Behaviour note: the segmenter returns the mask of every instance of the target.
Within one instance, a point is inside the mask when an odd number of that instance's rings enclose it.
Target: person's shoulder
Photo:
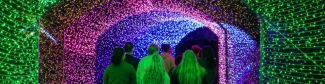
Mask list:
[[[129,69],[134,69],[134,68],[131,64],[127,63],[124,65]]]
[[[167,57],[170,59],[176,59],[171,55]]]
[[[126,62],[126,63],[123,64],[128,67],[131,66],[132,66],[132,65]]]
[[[108,65],[107,68],[111,68],[115,66],[113,63],[112,63]]]
[[[112,69],[113,64],[111,64],[107,66],[105,71],[108,71]]]

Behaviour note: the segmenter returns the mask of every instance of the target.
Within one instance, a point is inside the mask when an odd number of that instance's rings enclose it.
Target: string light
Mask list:
[[[227,24],[235,25],[238,29],[242,30],[252,38],[256,43],[256,45],[259,45],[260,37],[259,17],[253,12],[255,11],[251,11],[248,6],[241,1],[240,0],[236,0],[218,1],[217,0],[207,1],[201,0],[203,1],[184,0],[180,0],[183,2],[191,5],[192,6],[197,8],[205,13],[215,20],[220,23],[227,23],[224,25],[227,29],[230,28],[234,28],[234,27]],[[243,49],[244,47],[240,50],[239,51],[240,47],[236,47],[232,48],[233,44],[229,42],[234,42],[234,44],[239,43],[248,43],[244,41],[242,41],[242,42],[234,40],[233,41],[229,40],[228,44],[229,45],[229,52],[236,52],[235,54],[229,53],[228,64],[228,83],[243,83],[241,82],[259,83],[259,78],[258,73],[259,75],[258,69],[260,65],[258,63],[260,58],[259,57],[259,47],[257,46],[252,46],[252,44],[242,44],[242,46],[250,47],[251,48],[256,47],[255,50],[247,50]],[[238,73],[245,71],[244,67],[241,66],[247,66],[251,63],[253,63],[251,67],[251,71],[241,76],[240,77]],[[251,52],[250,55],[245,56],[244,54],[240,53],[238,53],[237,52]],[[245,59],[249,59],[251,60],[242,61],[240,61]],[[234,32],[228,30],[228,33]],[[234,49],[238,49],[234,51],[231,50]],[[247,37],[245,36],[238,36],[241,37]],[[232,57],[232,56],[236,56],[237,57]],[[243,56],[243,58],[239,57]],[[247,40],[249,39],[248,37]],[[236,58],[238,59],[233,59]],[[233,63],[236,62],[238,63]],[[237,66],[239,67],[234,67]]]
[[[123,20],[115,25],[112,26],[108,29],[112,29],[106,32],[98,39],[96,47],[96,60],[96,78],[100,83],[102,80],[102,75],[108,64],[110,64],[110,61],[108,61],[111,55],[113,49],[117,47],[123,47],[124,42],[130,41],[134,43],[135,45],[135,50],[133,54],[135,56],[140,59],[145,56],[148,55],[147,50],[148,44],[155,43],[159,45],[164,43],[169,44],[173,47],[173,48],[175,52],[175,47],[182,38],[188,33],[198,28],[203,26],[203,24],[201,24],[195,21],[190,21],[186,20],[182,21],[174,21],[178,19],[175,19],[170,21],[164,22],[159,22],[152,26],[147,28],[142,26],[153,24],[150,22],[154,22],[154,19],[148,19],[151,18],[156,18],[156,16],[161,16],[165,17],[160,19],[167,19],[168,17],[173,18],[174,16],[174,18],[178,17],[177,13],[159,12],[149,12],[140,15],[136,15],[128,18],[129,19]],[[144,21],[144,23],[139,22],[138,20]],[[148,20],[143,20],[143,19],[147,19]],[[173,54],[175,56],[174,51]]]
[[[42,10],[48,7],[57,2],[53,0],[49,0],[49,2],[43,3],[38,3],[38,1],[32,0],[25,1],[21,0],[0,0],[1,7],[0,11],[0,24],[1,22],[0,29],[0,84],[8,84],[31,83],[38,83],[38,65],[39,67],[38,60],[38,33],[37,22],[37,18],[41,17],[47,10]]]
[[[74,52],[83,53],[80,55],[90,55],[86,57],[94,57],[95,50],[91,50],[88,48],[92,48],[95,49],[95,48],[90,46],[94,46],[95,43],[90,43],[86,42],[85,46],[73,46],[81,44],[77,42],[83,42],[83,39],[88,39],[89,42],[97,42],[96,38],[102,34],[99,32],[103,32],[109,27],[117,22],[121,21],[121,19],[128,18],[125,16],[130,16],[134,14],[140,14],[145,11],[144,9],[148,9],[146,11],[155,9],[158,10],[166,10],[165,8],[163,9],[157,9],[162,7],[151,7],[151,9],[135,6],[131,6],[132,10],[136,13],[124,12],[118,12],[122,14],[115,15],[111,15],[103,16],[101,17],[113,17],[110,19],[106,19],[110,21],[105,21],[105,19],[95,20],[96,19],[92,19],[96,21],[85,21],[83,20],[93,20],[91,19],[86,19],[89,18],[94,18],[93,13],[97,13],[94,15],[100,15],[110,12],[106,10],[115,11],[113,12],[123,11],[121,10],[115,10],[116,8],[108,6],[107,5],[110,5],[115,3],[113,3],[105,5],[104,9],[99,9],[89,13],[88,15],[83,15],[86,17],[79,18],[79,21],[76,21],[73,25],[72,23],[71,28],[66,29],[67,32],[65,36],[69,36],[70,37],[65,37],[65,39],[70,38],[72,39],[66,40],[72,42],[66,42],[65,47],[63,48],[67,49],[66,53],[68,54]],[[75,30],[75,29],[80,28],[82,28],[81,25],[85,26],[87,25],[96,26],[96,28],[101,28],[100,30],[94,29],[96,30],[89,30],[93,32],[77,33],[82,35],[76,35]],[[201,15],[203,14],[199,12],[192,9],[187,10],[189,11],[178,11],[181,13],[180,14],[184,13],[193,17],[198,17],[196,18],[199,22],[201,17],[197,15]],[[79,74],[80,73],[73,73],[75,69],[70,69],[68,70],[64,69],[64,71],[68,73],[64,75],[67,75],[67,77],[73,77],[70,75],[75,74]],[[147,23],[153,24],[156,22],[145,19],[142,21],[137,21],[143,23],[149,22]],[[90,37],[90,36],[90,35],[94,35],[95,36],[91,36],[93,38],[92,40],[83,37],[85,33],[92,33],[92,34],[87,34],[87,37]],[[84,23],[87,22],[93,22],[97,21],[99,23],[103,25],[95,25],[91,23]],[[219,29],[215,29],[214,31],[220,34],[221,36],[222,32],[219,27]],[[170,12],[179,10],[178,8],[170,8],[169,10]],[[180,5],[185,7],[174,6],[172,7],[186,8],[186,4]],[[66,65],[73,65],[75,66],[77,64],[70,63],[66,63]],[[82,36],[77,39],[74,37],[73,38],[70,36],[75,36]],[[224,53],[221,53],[220,58],[224,58]],[[75,80],[72,78],[68,78],[66,79],[70,81]],[[121,30],[117,30],[119,31],[113,32],[116,33],[121,32]],[[73,58],[69,59],[69,58],[65,60],[73,60]],[[121,25],[126,25],[126,22]],[[94,77],[86,77],[89,78],[96,78]],[[224,62],[224,59],[221,61],[219,62]],[[162,20],[160,19],[153,19],[156,20]],[[86,76],[81,74],[79,75],[82,76]],[[221,78],[225,76],[223,75],[219,75],[222,76]],[[102,23],[104,22],[110,22],[108,23]],[[116,44],[120,44],[117,41]],[[224,66],[222,70],[226,70],[224,68]],[[91,71],[95,73],[95,70]],[[95,59],[93,58],[87,58],[90,59]],[[92,81],[90,80],[84,80],[87,81]],[[221,51],[225,49],[220,49]],[[79,68],[83,66],[78,66]],[[126,2],[129,3],[133,3],[131,2]],[[82,29],[77,29],[80,30],[84,30]],[[131,10],[130,8],[127,10]],[[144,17],[148,17],[150,16],[146,16]],[[143,28],[146,28],[146,24],[145,27]],[[138,9],[141,8],[143,8],[142,9]],[[116,19],[116,20],[113,19],[117,18]],[[77,78],[76,78],[76,79],[80,80]],[[99,21],[102,20],[104,21]],[[209,20],[204,20],[207,21]],[[71,31],[73,32],[68,32]],[[224,64],[226,63],[221,63]]]
[[[247,82],[254,83],[258,83],[259,77],[257,73],[255,73],[259,71],[259,51],[260,50],[256,49],[260,47],[257,45],[256,44],[252,38],[244,32],[240,30],[234,26],[227,24],[223,24],[222,22],[222,24],[228,31],[228,35],[230,39],[229,39],[228,43],[229,49],[228,62],[229,66],[228,64],[229,75],[228,78],[229,76],[228,82],[232,84],[239,83]]]
[[[320,57],[324,54],[324,45],[324,39],[322,31],[324,31],[324,11],[324,5],[322,0],[306,1],[284,1],[280,2],[274,1],[271,2],[267,1],[255,1],[245,0],[257,13],[263,16],[264,20],[262,20],[264,30],[262,33],[266,34],[262,45],[265,49],[261,58],[262,63],[261,72],[263,73],[261,77],[262,81],[270,83],[276,82],[293,83],[324,83],[324,58]],[[25,1],[5,1],[1,2],[3,8],[0,13],[2,16],[0,20],[2,22],[0,32],[1,43],[0,58],[1,67],[4,73],[0,73],[1,77],[1,83],[16,83],[29,82],[34,83],[36,79],[37,67],[26,67],[13,65],[12,61],[16,61],[26,66],[38,66],[36,59],[22,58],[28,56],[36,56],[37,48],[37,42],[36,38],[38,29],[30,26],[36,24],[36,19],[44,13],[48,7],[55,3],[55,0],[46,2]],[[194,7],[208,15],[215,20],[222,23],[228,23],[239,27],[236,28],[243,30],[255,40],[259,45],[259,32],[255,28],[259,26],[256,22],[256,17],[241,2],[237,3],[233,1],[222,2],[220,1],[199,1],[201,2],[182,0],[181,1]],[[49,11],[42,19],[42,26],[54,34],[53,36],[58,37],[58,41],[63,42],[65,28],[67,28],[77,19],[83,16],[83,14],[108,1],[97,1],[85,2],[78,0],[73,1],[64,1],[55,5]],[[41,34],[40,37],[40,83],[45,83],[49,82],[54,83],[61,83],[62,79],[64,79],[62,74],[63,64],[63,45],[55,45],[45,36]],[[159,4],[159,6],[169,7],[174,1],[165,1],[164,4]],[[13,73],[8,71],[14,68],[18,68]],[[233,78],[235,74],[229,74],[230,78],[229,79]],[[274,3],[278,3],[278,5],[271,5]],[[293,67],[290,70],[287,66]],[[23,75],[25,76],[17,76],[17,74]]]
[[[266,83],[290,83],[288,84],[302,83],[321,84],[325,83],[325,61],[324,54],[325,56],[324,42],[325,38],[324,37],[324,21],[325,15],[324,11],[325,9],[324,0],[305,0],[289,1],[291,0],[278,1],[260,0],[262,1],[248,0],[243,0],[251,6],[251,8],[264,18],[261,22],[263,30],[262,33],[262,43],[261,47],[265,50],[262,50],[261,60],[262,64],[260,72],[261,72],[261,82]]]
[[[54,45],[44,36],[40,35],[40,52],[42,56],[46,56],[48,58],[42,58],[44,62],[48,67],[40,67],[41,70],[48,71],[41,73],[40,81],[43,83],[47,83],[52,82],[59,83],[62,81],[68,83],[94,83],[96,79],[95,75],[96,73],[95,60],[95,46],[98,37],[103,33],[108,30],[109,27],[129,16],[135,15],[154,10],[161,10],[173,12],[178,12],[196,20],[208,27],[220,37],[219,39],[223,39],[224,30],[214,25],[208,22],[214,22],[212,19],[225,23],[240,26],[239,29],[246,31],[248,35],[252,36],[255,41],[259,35],[256,16],[250,14],[247,10],[243,11],[242,10],[243,5],[237,6],[233,9],[246,14],[236,14],[232,12],[230,13],[234,16],[242,16],[229,18],[228,19],[229,11],[223,10],[216,10],[217,8],[224,9],[220,6],[230,3],[223,3],[219,2],[215,3],[205,2],[204,3],[198,2],[189,2],[167,1],[163,3],[152,1],[149,3],[145,1],[121,1],[124,3],[112,1],[110,2],[105,1],[101,2],[97,1],[91,2],[73,1],[69,2],[65,2],[59,3],[53,7],[49,11],[42,20],[44,28],[50,32],[57,40],[57,41],[65,45]],[[225,53],[220,53],[219,61],[221,65],[219,68],[219,74],[220,78],[219,82],[223,83],[226,81],[225,70]],[[225,43],[221,42],[221,47],[220,52],[224,52]],[[203,6],[208,5],[212,7],[206,8],[202,8]],[[52,75],[51,71],[54,72],[59,75]],[[238,25],[241,23],[245,23],[248,22],[249,24]],[[45,61],[51,59],[52,61],[45,63]],[[44,75],[48,78],[43,78]],[[49,67],[51,66],[57,66],[55,67]],[[250,81],[256,81],[255,79]],[[191,8],[188,4],[192,6]],[[93,4],[95,5],[88,5]],[[195,5],[200,4],[202,5]],[[218,40],[223,41],[225,40]]]
[[[56,45],[58,44],[56,44],[44,34],[39,35],[39,46],[40,60],[39,65],[40,63],[39,70],[39,83],[56,83],[60,84],[61,82],[65,80],[63,72],[64,65],[63,63],[64,59],[69,59],[70,56],[64,55],[64,36],[63,31],[71,24],[77,19],[82,16],[82,14],[86,13],[91,10],[97,6],[99,6],[104,3],[110,1],[108,0],[98,0],[86,2],[86,1],[77,0],[73,0],[71,1],[63,1],[59,2],[51,7],[48,11],[41,19],[41,27],[48,31],[55,38],[57,42],[62,44]],[[71,58],[73,56],[77,57],[78,56],[72,55],[71,54]],[[64,66],[67,67],[69,66]]]

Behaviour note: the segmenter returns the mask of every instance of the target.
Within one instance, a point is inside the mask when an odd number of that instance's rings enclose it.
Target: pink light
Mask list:
[[[114,2],[100,7],[99,10],[94,10],[88,13],[81,17],[72,24],[64,33],[64,48],[65,56],[75,56],[81,58],[88,59],[83,61],[88,61],[92,66],[83,66],[79,63],[72,63],[71,61],[77,62],[82,60],[75,59],[77,60],[64,60],[64,71],[70,74],[63,73],[65,74],[63,81],[67,83],[72,80],[79,80],[79,78],[90,78],[91,82],[86,83],[95,83],[95,61],[94,57],[96,56],[95,49],[97,38],[107,30],[111,26],[122,20],[127,17],[151,11],[163,11],[178,12],[182,14],[188,15],[189,17],[202,23],[208,27],[219,37],[220,44],[219,55],[219,64],[222,66],[219,66],[219,83],[224,84],[226,81],[226,73],[225,53],[224,30],[212,23],[213,21],[209,16],[198,10],[183,3],[176,1],[171,1],[174,3],[166,4],[158,3],[146,0],[132,0],[128,1],[122,1],[124,4],[118,2]],[[87,69],[91,72],[87,73],[72,72],[77,69]],[[107,23],[100,25],[90,25],[95,22],[102,23]],[[123,6],[114,6],[114,4],[119,4]],[[74,54],[68,53],[66,52],[74,52]],[[105,11],[107,12],[100,12],[100,10]],[[90,32],[84,32],[86,31],[92,31]]]

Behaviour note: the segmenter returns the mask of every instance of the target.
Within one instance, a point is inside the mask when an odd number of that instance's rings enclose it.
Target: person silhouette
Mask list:
[[[217,73],[217,63],[214,58],[214,50],[210,47],[204,47],[201,52],[201,57],[202,55],[201,59],[198,60],[199,64],[207,70],[207,77],[209,81],[207,82],[210,84],[216,84],[214,83],[213,83]]]
[[[161,55],[160,57],[159,54],[159,49],[158,45],[154,44],[152,44],[148,47],[148,51],[149,55],[141,59],[139,63],[136,75],[137,75],[137,84],[169,84],[170,82],[170,81],[169,77],[164,68],[164,67]],[[158,65],[161,64],[162,66]],[[150,79],[152,80],[147,80]],[[162,61],[159,61],[160,60]]]
[[[186,50],[184,54],[183,53],[183,58],[181,63],[175,68],[173,70],[170,77],[171,81],[171,84],[207,84],[207,77],[206,70],[202,67],[199,64],[196,57],[195,53],[191,50]]]
[[[124,61],[125,58],[124,51],[122,48],[115,48],[113,51],[113,55],[111,57],[112,64],[109,65],[106,69],[104,73],[103,84],[136,84],[136,72],[133,66]]]
[[[164,52],[160,54],[162,57],[164,61],[164,66],[167,73],[168,73],[170,69],[176,66],[175,63],[175,59],[174,58],[171,54],[172,50],[170,45],[168,44],[162,44],[161,47]]]
[[[134,46],[131,42],[127,42],[126,44],[125,42],[124,49],[126,54],[125,55],[125,61],[130,64],[135,68],[136,71],[138,66],[139,60],[140,59],[135,58],[137,57],[132,56],[132,54],[134,50]]]

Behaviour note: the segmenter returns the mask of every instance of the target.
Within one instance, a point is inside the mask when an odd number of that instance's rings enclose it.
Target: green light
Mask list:
[[[261,58],[261,62],[264,62],[261,68],[260,73],[261,73],[260,77],[265,79],[260,79],[262,83],[270,84],[277,83],[287,83],[291,84],[306,83],[311,83],[318,84],[324,82],[325,74],[325,57],[324,49],[325,45],[325,34],[324,21],[325,15],[324,10],[325,12],[324,4],[319,3],[325,3],[324,0],[283,0],[279,1],[275,0],[244,0],[262,19],[261,24],[263,24],[262,31],[262,38],[263,42],[261,44],[264,46],[261,51],[262,53]],[[264,73],[271,70],[275,74]],[[280,76],[276,75],[280,73]],[[286,81],[280,81],[282,80],[288,80]]]
[[[1,7],[0,12],[0,21],[1,25],[0,32],[0,84],[18,84],[25,83],[38,84],[38,37],[37,18],[39,18],[47,11],[40,10],[50,6],[57,1],[52,1],[52,3],[39,3],[39,1],[44,1],[42,0],[2,0],[0,1]]]

